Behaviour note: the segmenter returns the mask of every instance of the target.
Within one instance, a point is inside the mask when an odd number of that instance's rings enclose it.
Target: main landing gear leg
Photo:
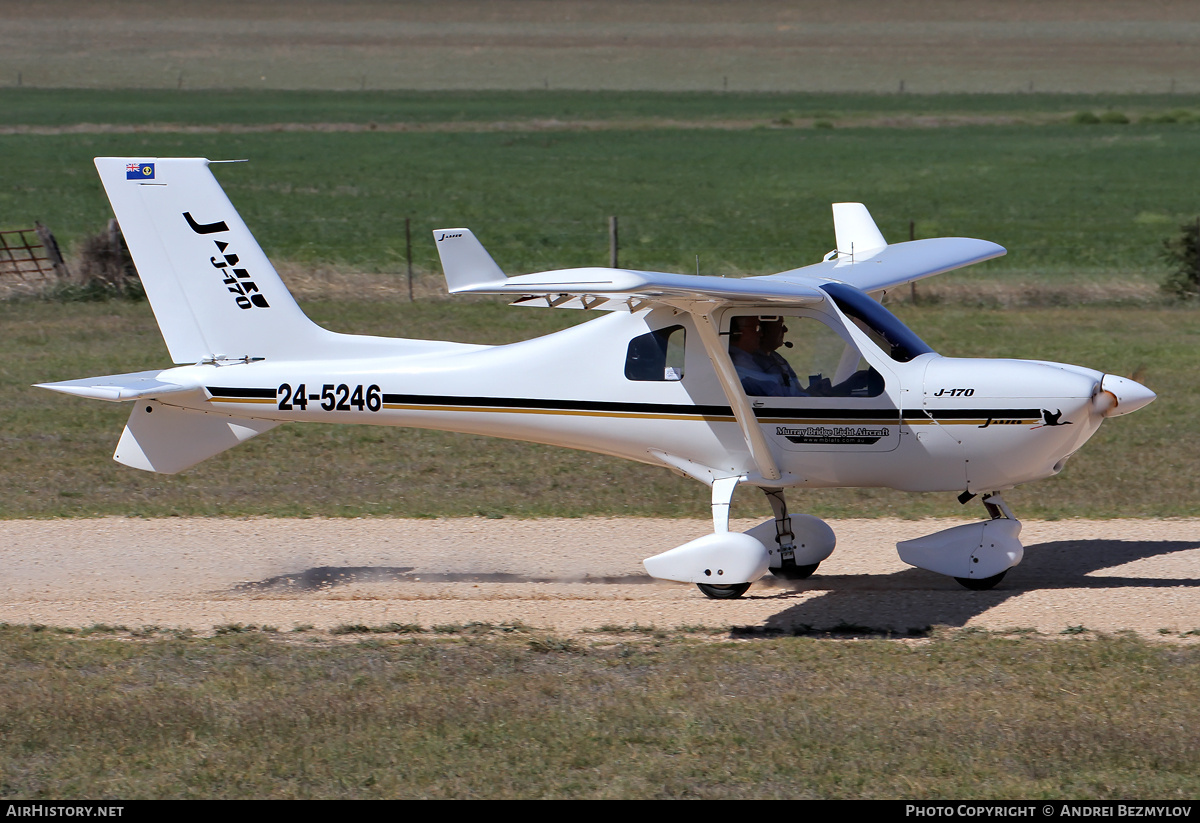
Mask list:
[[[789,580],[801,580],[809,578],[819,567],[819,563],[797,565],[795,558],[795,537],[792,526],[792,521],[788,511],[783,489],[772,489],[764,488],[763,491],[771,505],[775,520],[778,565],[770,566],[769,571],[776,577]]]
[[[714,480],[712,487],[712,511],[715,534],[728,533],[729,514],[731,502],[734,491],[743,478],[739,477],[731,477]],[[696,583],[701,592],[711,599],[739,599],[750,587],[752,583],[720,584]]]

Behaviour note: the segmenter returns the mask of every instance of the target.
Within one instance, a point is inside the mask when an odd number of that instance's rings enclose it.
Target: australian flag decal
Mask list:
[[[155,175],[155,168],[154,163],[139,162],[126,164],[126,172],[127,180],[153,180]]]

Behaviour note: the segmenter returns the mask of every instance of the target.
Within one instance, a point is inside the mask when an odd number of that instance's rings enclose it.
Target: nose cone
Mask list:
[[[1093,402],[1093,407],[1096,412],[1107,418],[1127,414],[1146,406],[1156,398],[1156,394],[1141,384],[1130,379],[1111,374],[1105,374]]]

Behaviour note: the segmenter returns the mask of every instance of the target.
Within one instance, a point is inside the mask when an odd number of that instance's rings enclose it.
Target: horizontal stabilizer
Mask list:
[[[888,246],[866,207],[860,203],[836,203],[832,206],[838,255],[852,256],[856,258],[870,257]]]
[[[74,396],[116,402],[135,400],[194,390],[199,387],[182,385],[160,380],[161,369],[143,372],[101,376],[60,382],[35,384],[35,386]]]
[[[222,414],[191,410],[151,402],[136,404],[114,453],[114,460],[134,468],[173,475],[279,425],[278,421],[245,419]]]
[[[479,291],[488,287],[498,287],[504,284],[506,276],[486,250],[469,229],[458,228],[437,230],[433,232],[447,283],[448,291],[453,294],[468,291]]]

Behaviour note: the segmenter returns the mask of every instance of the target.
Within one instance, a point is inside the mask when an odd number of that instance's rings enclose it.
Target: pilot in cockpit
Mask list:
[[[784,343],[784,335],[787,330],[781,317],[736,316],[731,320],[729,354],[745,391],[751,396],[803,397],[808,395],[792,367],[776,350]]]

